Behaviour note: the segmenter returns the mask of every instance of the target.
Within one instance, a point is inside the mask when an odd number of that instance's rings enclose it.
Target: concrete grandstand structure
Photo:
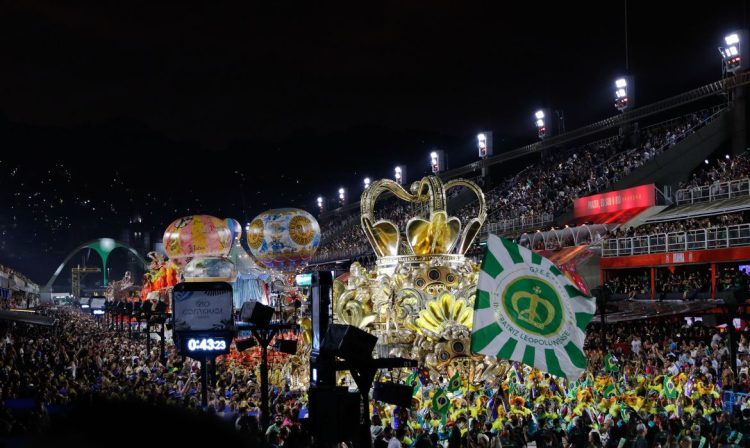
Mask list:
[[[747,106],[742,92],[750,81],[750,73],[746,72],[514,150],[496,151],[494,156],[439,174],[444,179],[466,177],[483,185],[489,213],[480,240],[468,254],[479,258],[488,234],[503,235],[568,265],[590,289],[607,282],[613,289],[613,298],[677,300],[717,299],[723,291],[744,281],[744,263],[750,264],[750,225],[744,215],[750,208],[750,171],[745,154],[747,147]],[[357,201],[319,215],[323,230],[322,246],[309,268],[345,271],[353,260],[369,266],[376,260],[360,228]],[[402,225],[406,217],[424,214],[417,204],[408,206],[387,199],[380,205],[382,214]],[[448,210],[457,217],[473,215],[476,206],[470,195],[460,191],[448,197]],[[642,233],[664,222],[680,223],[664,232]]]

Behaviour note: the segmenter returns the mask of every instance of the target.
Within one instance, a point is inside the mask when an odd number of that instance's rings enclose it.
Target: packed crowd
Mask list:
[[[629,150],[624,138],[613,138],[606,141],[555,153],[505,179],[495,187],[484,192],[488,213],[488,223],[502,223],[522,220],[540,227],[551,217],[556,216],[568,209],[575,198],[594,194],[614,184],[679,142],[708,121],[708,112],[689,115],[662,125],[657,125],[640,131],[640,145]],[[322,239],[323,243],[315,257],[315,261],[325,261],[338,257],[349,257],[368,252],[370,248],[357,220],[346,219],[343,224],[339,221],[327,224],[324,228]],[[402,232],[406,220],[413,215],[408,208],[395,201],[385,205],[381,210],[382,215],[396,222]],[[463,220],[477,215],[476,203],[472,203],[453,211],[452,214]],[[533,171],[534,176],[525,175]]]
[[[34,308],[40,304],[40,300],[38,295],[21,291],[9,291],[8,298],[0,298],[0,310],[15,309]]]
[[[460,379],[461,388],[451,391],[449,408],[437,410],[428,406],[407,410],[376,402],[373,406],[371,434],[376,447],[472,447],[525,446],[529,443],[552,447],[636,447],[693,446],[685,442],[706,438],[704,446],[721,446],[734,441],[746,447],[749,442],[743,434],[750,434],[750,404],[740,400],[733,415],[722,411],[721,388],[750,393],[750,340],[746,327],[739,341],[737,378],[730,368],[726,334],[714,328],[687,325],[683,318],[669,321],[609,324],[604,340],[595,325],[588,332],[585,345],[590,369],[576,381],[557,379],[523,365],[513,364],[503,373],[476,387]],[[162,365],[156,349],[147,353],[144,342],[96,326],[91,318],[71,312],[54,311],[59,323],[55,328],[40,328],[14,324],[0,323],[0,436],[39,433],[72,402],[97,396],[138,401],[165,408],[180,407],[200,413],[200,388],[197,380],[198,364],[179,356],[170,348]],[[239,432],[250,446],[311,446],[300,415],[305,406],[304,396],[289,391],[288,385],[271,390],[273,424],[263,432],[258,424],[258,388],[255,368],[236,352],[218,361],[210,388],[208,414]],[[444,387],[449,382],[442,378],[437,385],[425,381],[417,394],[427,402],[437,387]],[[12,405],[29,398],[35,404],[20,414]],[[677,392],[668,396],[665,378],[674,383]]]
[[[5,277],[11,278],[15,276],[19,278],[23,283],[27,285],[31,285],[36,284],[27,277],[21,273],[13,269],[3,265],[0,265],[0,272],[2,272]]]
[[[710,298],[711,286],[711,278],[710,267],[703,269],[674,271],[667,269],[657,269],[655,273],[655,291],[657,299],[680,299],[684,300],[705,299]],[[651,293],[650,280],[650,273],[646,270],[636,273],[620,273],[607,279],[607,284],[615,298],[649,298]],[[718,271],[716,281],[716,292],[746,287],[750,278],[745,271],[734,268],[729,268]]]
[[[4,322],[0,323],[0,436],[35,434],[44,429],[52,413],[65,411],[69,405],[79,400],[100,397],[116,400],[145,402],[156,406],[179,407],[199,412],[201,399],[198,362],[178,355],[173,346],[168,345],[165,364],[160,362],[158,344],[148,353],[144,339],[131,339],[127,334],[100,328],[91,317],[71,311],[50,311],[57,319],[58,325],[53,328],[36,327]],[[255,366],[250,359],[235,353],[224,358],[216,364],[214,380],[210,387],[209,412],[255,441],[251,446],[258,446],[264,438],[258,424],[259,398]],[[280,446],[280,439],[301,438],[299,412],[302,404],[298,394],[275,387],[271,392],[274,419],[278,424],[267,439]],[[12,405],[31,399],[34,407],[19,413]]]
[[[743,179],[750,177],[750,160],[746,154],[735,157],[729,157],[728,155],[723,159],[718,159],[714,165],[703,165],[693,174],[689,181],[680,183],[679,189],[689,189],[709,186],[720,183]]]
[[[713,227],[726,227],[747,222],[746,217],[744,212],[740,213],[735,213],[718,215],[700,218],[691,218],[682,220],[662,222],[642,225],[635,227],[621,228],[617,228],[609,232],[608,238],[616,238],[646,236],[651,235],[671,233],[684,232],[692,230],[705,229]]]

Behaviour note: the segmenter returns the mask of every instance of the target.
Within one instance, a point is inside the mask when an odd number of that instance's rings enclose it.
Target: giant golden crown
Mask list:
[[[377,257],[446,255],[451,254],[463,255],[470,247],[480,230],[486,218],[486,207],[483,192],[475,183],[462,179],[452,180],[444,184],[437,176],[428,176],[411,184],[409,191],[393,180],[383,179],[373,182],[362,194],[360,205],[361,209],[361,225]],[[401,231],[393,221],[387,219],[375,220],[375,204],[379,197],[387,191],[407,203],[428,204],[428,217],[415,216],[409,219],[404,230],[405,242],[401,242]],[[479,203],[478,214],[462,224],[458,217],[447,216],[446,197],[449,190],[464,186],[476,195]]]

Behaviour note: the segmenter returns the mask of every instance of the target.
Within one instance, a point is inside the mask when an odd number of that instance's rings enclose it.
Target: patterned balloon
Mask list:
[[[247,240],[249,248],[258,261],[268,268],[287,272],[306,265],[312,257],[320,244],[320,228],[316,219],[306,211],[294,208],[271,209],[258,215],[250,224],[247,234]]]
[[[236,220],[232,218],[226,218],[227,225],[230,230],[231,234],[231,239],[232,243],[236,242],[241,237],[242,233],[242,227],[240,223]]]
[[[231,247],[232,235],[226,221],[209,215],[194,215],[178,219],[171,223],[166,230],[163,237],[164,250],[171,260],[178,265],[183,266],[195,257],[227,256]]]

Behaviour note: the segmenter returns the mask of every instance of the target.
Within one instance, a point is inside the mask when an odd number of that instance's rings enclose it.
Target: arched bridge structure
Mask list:
[[[146,270],[148,269],[148,264],[144,258],[133,248],[125,243],[109,238],[99,238],[82,244],[71,251],[59,266],[51,277],[42,289],[42,291],[49,291],[53,283],[62,272],[64,267],[73,256],[83,249],[93,249],[100,257],[102,261],[103,282],[103,286],[107,286],[107,261],[110,253],[116,249],[121,248],[126,250],[133,254]]]

